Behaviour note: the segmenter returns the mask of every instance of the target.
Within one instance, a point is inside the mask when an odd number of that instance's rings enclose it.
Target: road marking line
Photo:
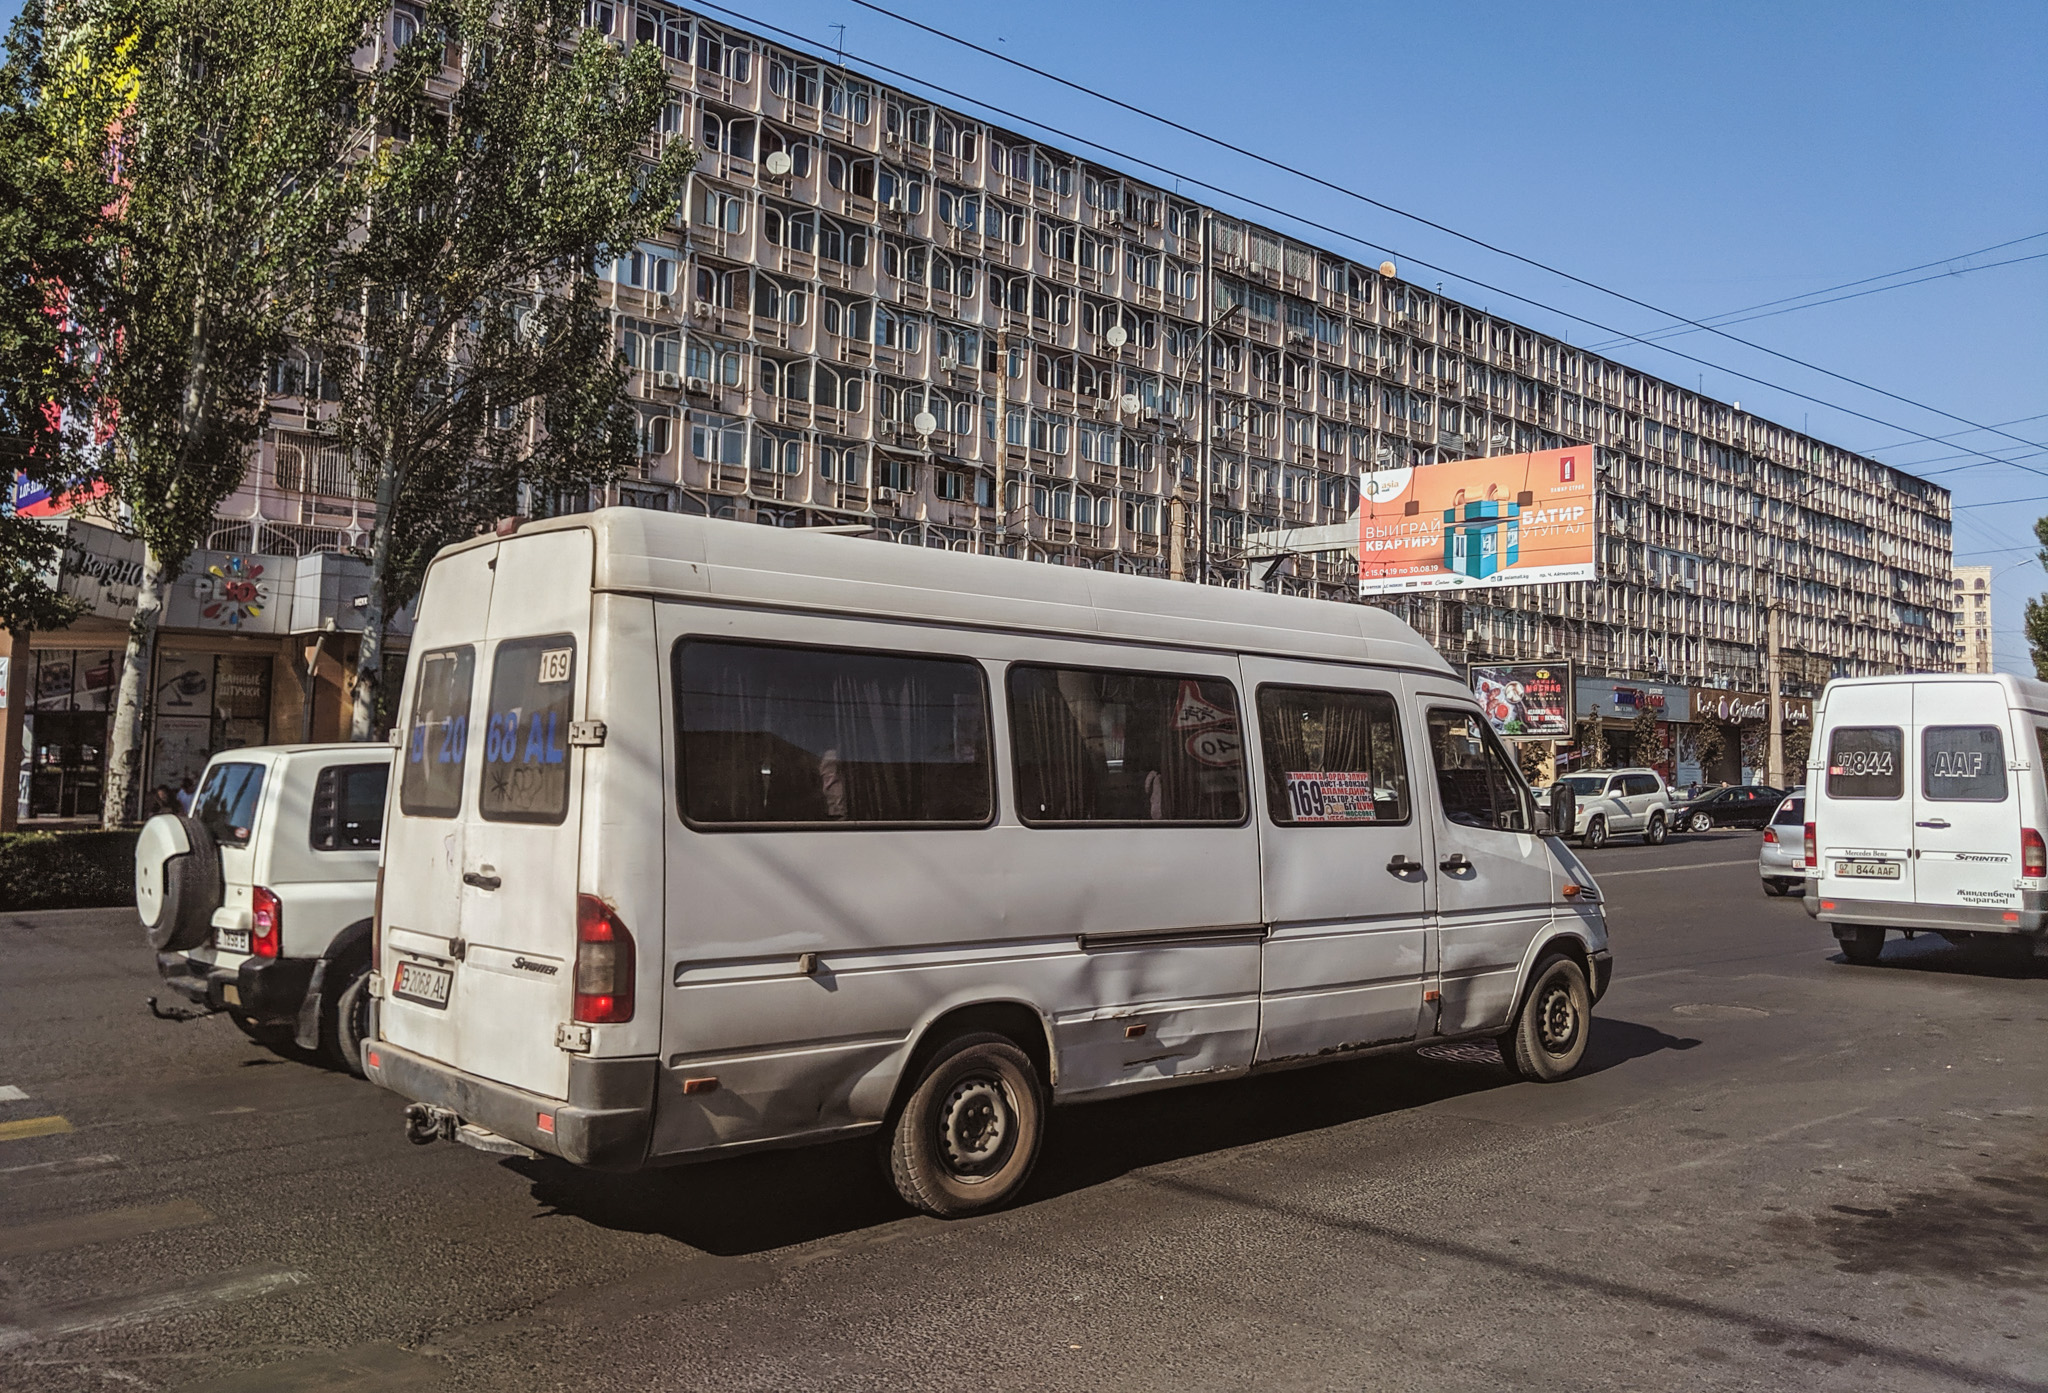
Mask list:
[[[165,1230],[213,1223],[215,1216],[194,1200],[180,1199],[156,1205],[126,1207],[0,1229],[0,1260],[135,1237]]]
[[[1756,857],[1701,863],[1678,864],[1670,866],[1614,871],[1593,870],[1597,881],[1615,877],[1646,874],[1665,874],[1669,872],[1756,864]]]
[[[0,1123],[0,1142],[72,1132],[72,1126],[64,1117],[55,1115]]]
[[[21,1325],[0,1325],[0,1349],[8,1349],[32,1342],[104,1330],[192,1313],[220,1304],[254,1299],[311,1282],[313,1277],[304,1272],[278,1268],[264,1268],[239,1271],[137,1294],[79,1303],[45,1312],[41,1318]]]
[[[0,1102],[19,1101],[24,1101],[28,1099],[29,1095],[19,1087],[14,1085],[0,1085]]]
[[[0,1176],[40,1173],[59,1175],[118,1167],[123,1164],[119,1157],[109,1154],[98,1155],[58,1160],[0,1169]]]

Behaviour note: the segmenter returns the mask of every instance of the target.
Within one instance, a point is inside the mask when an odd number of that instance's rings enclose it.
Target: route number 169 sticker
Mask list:
[[[1377,820],[1371,775],[1366,772],[1289,773],[1285,775],[1289,801],[1295,822],[1360,822]]]

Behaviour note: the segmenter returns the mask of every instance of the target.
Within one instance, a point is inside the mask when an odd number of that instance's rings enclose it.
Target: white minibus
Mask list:
[[[1984,939],[2043,954],[2048,913],[2048,790],[2042,778],[2048,759],[2048,684],[2009,675],[1941,674],[1835,680],[1826,686],[1819,705],[1807,773],[1805,844],[1807,913],[1831,925],[1849,962],[1867,965],[1878,961],[1889,931],[1934,931],[1957,943]]]
[[[409,1133],[621,1170],[882,1132],[891,1176],[909,1203],[935,1215],[967,1214],[1014,1197],[1035,1162],[1049,1105],[1457,1039],[1497,1038],[1513,1070],[1546,1081],[1577,1067],[1612,963],[1596,884],[1561,840],[1542,834],[1527,785],[1454,671],[1406,625],[1374,609],[627,508],[502,527],[440,553],[426,575],[404,689],[383,861],[368,1077],[410,1099]]]

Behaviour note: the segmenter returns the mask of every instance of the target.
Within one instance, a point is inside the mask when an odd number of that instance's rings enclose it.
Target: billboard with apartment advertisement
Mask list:
[[[1370,473],[1361,478],[1359,588],[1364,595],[1594,580],[1597,576],[1594,451],[1589,445],[1524,454],[1495,456]]]

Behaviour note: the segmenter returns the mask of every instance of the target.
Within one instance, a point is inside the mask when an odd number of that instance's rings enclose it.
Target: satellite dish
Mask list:
[[[1379,268],[1380,274],[1384,277],[1391,279],[1397,275],[1397,269],[1395,263],[1391,261],[1384,261]]]
[[[938,426],[938,421],[934,414],[926,410],[921,410],[914,416],[912,424],[919,436],[923,437],[932,434]]]
[[[1129,335],[1122,325],[1118,324],[1108,329],[1104,336],[1106,342],[1113,348],[1120,348],[1128,342]]]
[[[1119,400],[1120,407],[1125,414],[1136,415],[1141,411],[1143,404],[1142,400],[1136,393],[1126,393]]]
[[[766,155],[765,168],[770,175],[778,177],[787,175],[793,170],[793,160],[788,152],[779,150]]]

